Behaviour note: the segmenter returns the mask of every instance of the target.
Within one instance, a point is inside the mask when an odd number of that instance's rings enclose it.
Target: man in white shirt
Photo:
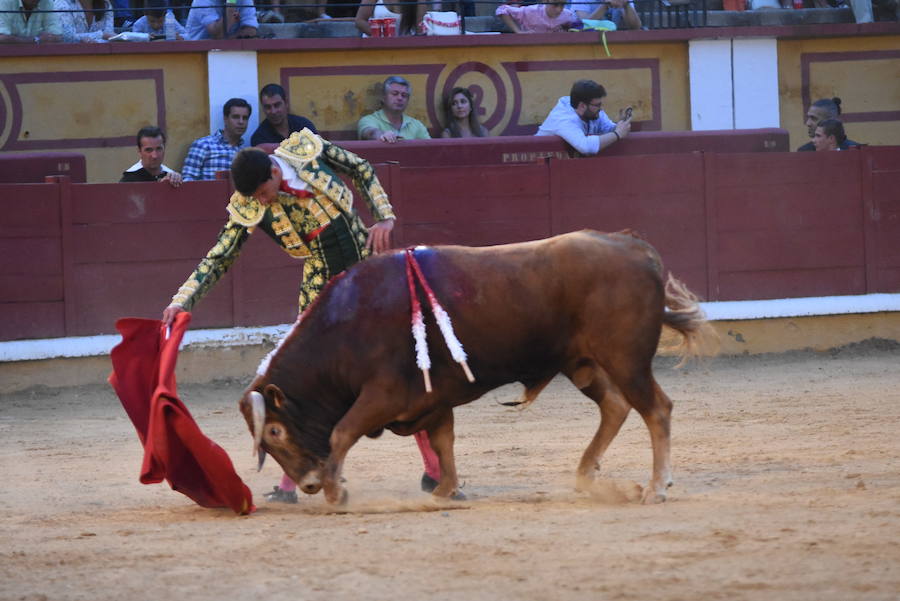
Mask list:
[[[594,155],[627,136],[631,128],[631,106],[619,113],[619,121],[614,123],[602,109],[602,102],[606,95],[604,87],[593,80],[578,80],[573,84],[569,96],[561,97],[537,131],[536,135],[556,135],[561,137],[581,155]]]

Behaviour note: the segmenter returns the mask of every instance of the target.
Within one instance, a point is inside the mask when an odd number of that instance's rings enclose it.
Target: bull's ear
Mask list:
[[[285,396],[279,387],[273,384],[270,384],[265,387],[264,391],[267,397],[271,399],[276,408],[280,409],[283,405],[285,400]]]

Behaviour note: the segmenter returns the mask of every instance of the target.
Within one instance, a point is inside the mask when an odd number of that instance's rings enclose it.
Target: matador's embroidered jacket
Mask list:
[[[301,311],[307,307],[332,276],[317,235],[334,221],[343,221],[354,239],[360,259],[368,255],[364,248],[367,232],[352,206],[353,194],[334,171],[349,175],[377,221],[394,218],[393,210],[383,189],[368,161],[323,139],[309,130],[295,132],[279,145],[274,154],[295,169],[298,178],[307,184],[309,191],[300,193],[283,185],[276,202],[265,206],[253,198],[235,192],[226,207],[230,218],[221,231],[217,242],[172,299],[172,303],[189,311],[229,269],[249,235],[258,228],[275,240],[285,252],[298,259],[306,259],[299,301]]]

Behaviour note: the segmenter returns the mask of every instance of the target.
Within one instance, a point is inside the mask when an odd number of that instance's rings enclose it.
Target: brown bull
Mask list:
[[[239,403],[262,460],[268,452],[305,493],[313,494],[322,489],[329,503],[345,500],[340,475],[347,451],[364,435],[377,436],[385,428],[402,436],[425,429],[439,458],[442,477],[434,495],[445,498],[457,494],[458,482],[453,452],[454,436],[453,407],[473,401],[494,388],[516,381],[526,386],[524,400],[530,402],[560,372],[600,407],[601,424],[577,466],[578,482],[590,480],[599,459],[621,427],[631,407],[640,413],[650,432],[653,454],[653,476],[643,494],[644,503],[664,501],[670,481],[670,418],[672,403],[653,378],[652,363],[663,325],[681,333],[681,355],[692,355],[711,331],[693,295],[671,277],[664,285],[659,255],[649,244],[627,233],[603,234],[586,230],[533,242],[481,248],[451,246],[417,248],[416,256],[426,278],[452,321],[457,337],[465,348],[475,381],[469,383],[459,365],[454,362],[429,312],[426,320],[434,391],[426,393],[410,333],[410,303],[403,252],[386,253],[354,266],[344,276],[333,281],[264,364]]]

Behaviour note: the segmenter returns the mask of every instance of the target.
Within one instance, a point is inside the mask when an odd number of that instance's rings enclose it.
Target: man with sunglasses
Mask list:
[[[607,93],[603,86],[592,80],[579,80],[574,83],[568,96],[561,97],[537,131],[536,135],[556,135],[561,137],[581,155],[594,155],[627,136],[631,128],[632,111],[630,106],[620,111],[618,122],[613,122],[602,109],[602,103]]]

